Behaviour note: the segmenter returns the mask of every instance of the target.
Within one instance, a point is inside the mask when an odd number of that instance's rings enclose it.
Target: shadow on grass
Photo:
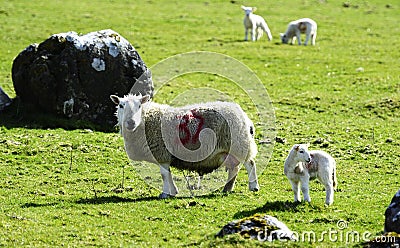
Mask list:
[[[266,202],[263,206],[255,208],[256,209],[241,211],[237,212],[234,216],[234,218],[240,218],[252,216],[255,214],[261,213],[265,213],[273,211],[276,212],[305,212],[314,211],[312,210],[321,211],[320,207],[314,206],[308,203],[304,202],[298,202],[280,201],[277,201],[273,202]]]
[[[144,202],[158,200],[158,197],[152,197],[132,198],[127,198],[116,196],[100,196],[102,197],[83,198],[76,201],[75,203],[80,204],[99,204],[112,203],[131,202]]]
[[[25,208],[38,207],[45,207],[58,205],[58,203],[54,202],[50,203],[26,203],[21,205],[21,208]]]

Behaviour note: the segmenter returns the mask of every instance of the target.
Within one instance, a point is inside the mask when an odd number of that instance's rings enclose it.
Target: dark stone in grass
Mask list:
[[[276,218],[268,215],[261,215],[257,214],[250,217],[232,221],[225,225],[216,235],[218,237],[222,237],[226,235],[233,234],[237,233],[246,238],[255,239],[262,241],[285,240],[297,240],[296,236],[284,223],[280,221]]]
[[[385,213],[385,227],[384,225],[385,232],[395,232],[400,234],[400,189],[394,196],[390,204],[386,210]]]
[[[1,111],[10,105],[12,101],[11,100],[8,95],[4,92],[2,88],[0,86],[0,111]]]
[[[74,32],[55,34],[39,44],[32,44],[25,49],[15,58],[12,68],[12,77],[16,94],[20,101],[23,110],[29,106],[29,110],[24,112],[32,112],[52,114],[74,120],[87,121],[110,130],[116,122],[115,115],[115,105],[109,98],[109,94],[125,95],[131,92],[153,95],[153,84],[150,72],[136,50],[129,42],[116,32],[112,30],[103,30],[80,36]]]

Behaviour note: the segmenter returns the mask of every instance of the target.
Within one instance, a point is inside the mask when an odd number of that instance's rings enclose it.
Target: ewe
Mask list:
[[[336,172],[336,162],[330,155],[323,151],[317,150],[308,151],[308,146],[304,144],[296,144],[291,149],[288,156],[285,161],[284,166],[284,173],[291,183],[294,194],[294,201],[297,202],[301,201],[300,194],[300,185],[305,201],[311,202],[309,194],[309,180],[317,178],[324,185],[326,192],[326,198],[325,202],[328,206],[333,203],[334,191],[337,185]]]
[[[159,165],[163,183],[163,191],[158,197],[162,199],[175,196],[178,192],[170,171],[170,166],[196,172],[201,176],[211,172],[223,165],[228,169],[228,179],[223,190],[232,191],[240,166],[240,162],[244,164],[247,170],[250,191],[259,191],[255,162],[254,159],[257,153],[257,148],[254,138],[254,126],[243,110],[236,103],[216,102],[188,106],[177,108],[159,104],[149,101],[150,96],[135,96],[131,94],[122,98],[111,94],[110,98],[117,106],[117,115],[120,132],[124,139],[125,150],[129,158],[134,161],[146,161]]]
[[[311,38],[311,45],[315,45],[316,38],[317,34],[317,25],[315,21],[309,18],[305,18],[290,22],[285,33],[281,33],[280,36],[283,44],[288,44],[286,43],[293,44],[295,41],[297,37],[298,43],[298,45],[301,45],[301,33],[306,34],[306,38],[304,44],[305,45],[307,45],[310,38]]]
[[[270,30],[266,22],[263,17],[260,16],[252,13],[256,11],[256,7],[251,7],[241,6],[245,13],[245,16],[243,21],[245,30],[245,41],[249,40],[248,39],[248,30],[250,29],[251,31],[252,41],[255,41],[260,39],[263,33],[263,30],[267,35],[270,42],[272,39],[272,35]]]

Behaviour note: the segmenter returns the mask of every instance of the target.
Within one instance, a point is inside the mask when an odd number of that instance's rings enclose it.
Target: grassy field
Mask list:
[[[210,247],[306,246],[311,247],[354,246],[362,245],[362,237],[371,238],[382,235],[385,209],[399,187],[400,139],[400,30],[399,26],[400,2],[392,0],[348,1],[347,7],[340,1],[295,0],[287,1],[118,1],[94,0],[44,1],[0,0],[0,85],[11,97],[15,97],[12,84],[11,69],[13,59],[30,43],[39,43],[55,33],[73,31],[84,33],[111,28],[130,41],[150,68],[162,60],[177,54],[195,51],[209,51],[227,55],[246,65],[258,76],[268,92],[275,110],[277,137],[287,142],[276,142],[270,160],[261,135],[256,136],[260,151],[256,161],[264,170],[259,177],[261,191],[254,193],[248,191],[245,171],[241,169],[234,193],[229,194],[215,193],[195,198],[181,197],[158,201],[159,190],[146,184],[128,160],[123,147],[123,141],[117,132],[107,133],[85,129],[66,130],[59,128],[48,128],[13,118],[9,115],[0,113],[0,246],[21,246],[48,247],[52,246],[161,247],[193,246]],[[324,207],[324,188],[317,182],[311,182],[311,204],[293,205],[290,185],[283,173],[283,161],[293,143],[310,143],[312,149],[323,149],[335,156],[338,166],[338,188],[333,206]],[[272,215],[286,223],[290,229],[299,233],[314,233],[317,238],[295,243],[261,243],[234,235],[223,238],[215,238],[215,234],[230,220],[251,216],[256,213]],[[243,106],[253,119],[257,118],[254,108],[248,107],[248,97],[225,78],[210,74],[194,73],[176,78],[160,89],[155,97],[156,101],[169,103],[185,92],[198,88],[216,89]],[[279,33],[285,31],[288,22],[301,17],[311,17],[319,23],[316,47],[280,44]],[[273,42],[268,42],[265,35],[259,42],[244,42],[241,4],[259,7],[257,13],[265,17],[273,34]],[[354,240],[346,238],[347,233],[358,233],[360,237]],[[263,123],[257,122],[257,130],[263,129]]]

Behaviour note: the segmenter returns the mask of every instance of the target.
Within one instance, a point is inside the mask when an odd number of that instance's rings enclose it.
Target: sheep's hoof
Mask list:
[[[163,192],[163,193],[160,194],[158,198],[161,199],[173,198],[174,196]]]
[[[258,192],[260,188],[258,183],[251,182],[249,185],[249,190],[254,192]]]

